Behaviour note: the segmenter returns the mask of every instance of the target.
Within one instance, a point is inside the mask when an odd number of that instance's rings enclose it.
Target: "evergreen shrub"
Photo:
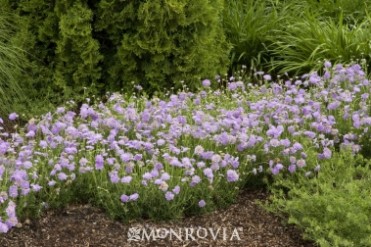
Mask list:
[[[133,84],[138,84],[150,94],[172,88],[179,89],[184,86],[195,90],[201,79],[223,73],[227,67],[230,47],[226,40],[222,29],[221,18],[224,0],[150,0],[132,1],[110,0],[56,0],[52,1],[30,0],[0,0],[1,7],[17,15],[16,22],[17,30],[10,42],[27,51],[27,62],[24,70],[17,78],[24,88],[28,89],[29,99],[45,99],[45,103],[38,100],[40,106],[46,106],[46,102],[56,104],[69,99],[83,99],[89,94],[102,94],[108,91],[120,91],[129,92],[134,89]]]

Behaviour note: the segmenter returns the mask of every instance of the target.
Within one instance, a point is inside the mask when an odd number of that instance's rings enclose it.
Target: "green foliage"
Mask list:
[[[55,66],[54,83],[62,88],[64,93],[71,96],[72,92],[81,94],[84,88],[93,85],[97,85],[101,76],[98,64],[102,59],[102,56],[99,52],[99,42],[93,38],[91,23],[93,19],[93,13],[87,4],[74,1],[56,1],[56,5],[54,11],[59,21],[59,28],[58,41],[56,42],[55,57]]]
[[[336,153],[332,159],[321,163],[321,169],[317,175],[313,178],[308,178],[303,176],[299,176],[276,180],[272,187],[273,193],[272,198],[272,203],[268,208],[273,211],[285,215],[289,216],[289,222],[298,226],[303,229],[306,237],[313,240],[321,246],[371,246],[371,202],[370,198],[371,192],[371,173],[370,168],[371,162],[359,156],[355,157],[349,153],[343,151],[339,153]]]
[[[9,40],[14,34],[14,24],[12,20],[15,16],[7,10],[5,6],[0,6],[0,106],[0,115],[5,116],[14,110],[13,102],[16,100],[24,99],[25,95],[19,84],[16,79],[16,74],[22,72],[22,66],[24,62],[22,55],[25,52],[18,47],[10,43]]]
[[[302,17],[300,21],[290,23],[285,30],[276,31],[277,37],[276,42],[269,48],[276,59],[272,62],[273,68],[278,69],[282,72],[294,72],[296,74],[320,69],[325,59],[335,62],[347,62],[358,59],[365,58],[369,59],[371,54],[370,46],[371,32],[370,19],[366,19],[362,22],[357,24],[352,27],[344,24],[341,16],[339,20],[327,19],[329,20],[320,20],[314,16],[308,13]]]
[[[223,7],[223,1],[218,0],[214,2],[194,0],[180,1],[176,0],[134,1],[124,4],[119,1],[104,1],[99,2],[96,27],[104,38],[105,48],[105,54],[113,54],[105,57],[105,64],[109,75],[107,80],[111,85],[130,86],[122,83],[133,81],[139,83],[147,89],[159,91],[172,86],[181,87],[180,81],[184,80],[186,85],[191,88],[196,88],[202,77],[213,77],[218,73],[223,73],[227,64],[229,48],[225,40],[219,18]]]
[[[199,85],[202,78],[213,77],[217,74],[224,73],[228,63],[229,44],[225,40],[220,19],[223,8],[223,1],[173,0],[139,1],[85,1],[58,0],[50,1],[32,0],[22,1],[0,0],[1,5],[14,15],[14,34],[8,43],[17,46],[26,51],[24,55],[25,62],[23,73],[16,73],[15,78],[27,92],[28,98],[35,102],[33,106],[42,112],[46,108],[73,99],[80,101],[88,95],[102,94],[108,91],[133,91],[133,82],[139,84],[151,94],[155,91],[162,91],[166,88],[182,89],[181,80],[188,87],[194,89]],[[14,102],[21,112],[30,112],[24,101]]]
[[[292,72],[291,74],[299,74],[320,69],[325,59],[335,62],[347,63],[365,58],[369,64],[371,54],[370,47],[370,19],[371,1],[355,0],[357,1],[343,0],[336,1],[330,0],[296,0],[292,1],[282,0],[267,0],[263,1],[247,0],[226,1],[226,6],[223,17],[223,24],[228,41],[232,43],[233,47],[230,57],[232,61],[232,69],[236,70],[240,65],[245,65],[274,73]]]
[[[367,17],[367,12],[371,6],[371,1],[367,0],[335,0],[337,1],[331,0],[308,0],[304,1],[293,1],[303,9],[303,8],[307,9],[312,10],[312,14],[318,15],[318,17],[326,19],[326,18],[337,19],[341,16],[345,16],[344,21],[349,24],[359,21]]]
[[[15,79],[19,82],[20,86],[26,90],[27,98],[32,103],[30,106],[26,100],[14,100],[14,106],[18,111],[26,114],[25,119],[34,114],[40,114],[52,108],[53,104],[57,104],[64,101],[63,93],[53,85],[54,47],[57,39],[58,29],[58,23],[55,15],[52,11],[54,7],[53,3],[48,3],[38,0],[23,1],[21,6],[19,1],[0,0],[1,6],[6,7],[8,12],[12,12],[15,15],[13,19],[15,31],[9,42],[22,49],[25,50],[24,56],[23,71],[15,75]]]
[[[236,64],[242,64],[249,67],[254,66],[258,66],[262,63],[269,61],[269,53],[266,48],[269,45],[273,42],[271,37],[272,33],[280,24],[281,18],[274,9],[264,1],[244,0],[233,0],[227,1],[223,16],[223,24],[227,39],[232,44],[231,59],[232,66],[235,70]]]

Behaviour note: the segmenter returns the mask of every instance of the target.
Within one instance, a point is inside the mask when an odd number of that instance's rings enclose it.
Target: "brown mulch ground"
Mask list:
[[[156,223],[149,221],[139,221],[129,224],[125,224],[111,220],[100,210],[87,205],[70,206],[61,213],[49,212],[39,220],[24,224],[22,228],[12,229],[9,233],[0,235],[0,246],[45,247],[59,246],[77,247],[84,246],[104,247],[147,246],[214,246],[269,247],[314,247],[313,243],[302,240],[301,233],[291,226],[287,226],[278,218],[267,212],[255,203],[255,199],[264,200],[268,197],[264,191],[244,191],[240,196],[237,203],[226,209],[220,210],[200,217],[191,217],[178,221]],[[178,240],[175,235],[171,241],[169,235],[164,239],[132,241],[128,241],[128,230],[133,227],[139,227],[175,229],[183,229],[182,241]],[[185,240],[185,228],[192,228],[197,229],[197,227],[214,229],[214,237],[218,227],[222,228],[214,241],[209,233],[205,239],[198,238]],[[237,231],[237,235],[232,236],[232,231]],[[199,235],[206,234],[203,229]]]

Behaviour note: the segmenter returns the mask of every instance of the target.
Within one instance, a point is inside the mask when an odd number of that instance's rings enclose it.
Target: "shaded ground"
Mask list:
[[[71,206],[61,213],[48,212],[43,218],[25,225],[21,228],[12,230],[6,234],[0,235],[0,246],[45,247],[57,246],[62,247],[66,246],[71,247],[87,246],[102,247],[116,246],[120,247],[131,246],[210,246],[273,247],[314,247],[313,243],[302,240],[301,233],[292,227],[286,226],[279,219],[266,212],[254,202],[256,199],[263,200],[267,197],[263,191],[246,191],[239,197],[238,202],[226,209],[221,210],[199,217],[191,217],[175,222],[156,223],[149,221],[139,221],[129,224],[125,224],[111,220],[101,211],[88,205]],[[138,227],[140,236],[143,231],[142,227],[147,227],[146,232],[150,235],[150,228],[161,229],[159,228],[172,229],[179,235],[179,230],[183,234],[179,237],[170,232],[165,239],[153,239],[153,234],[150,240],[128,241],[129,234],[134,240],[136,235],[132,228],[129,233],[129,228]],[[193,233],[184,228],[193,228]],[[204,239],[198,238],[207,235]]]

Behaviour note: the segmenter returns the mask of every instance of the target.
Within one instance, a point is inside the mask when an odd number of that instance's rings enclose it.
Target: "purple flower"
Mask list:
[[[206,206],[206,202],[204,200],[200,200],[198,203],[199,207],[203,208],[204,207]]]
[[[279,173],[282,168],[283,170],[283,165],[279,163],[274,166],[276,167],[271,168],[272,173],[273,175],[277,175]]]
[[[9,116],[9,120],[13,121],[17,119],[19,117],[17,113],[11,113]]]
[[[201,158],[206,160],[210,160],[211,158],[214,154],[214,152],[212,151],[207,151],[202,153],[201,154]]]
[[[212,82],[208,79],[206,79],[202,81],[202,86],[205,87],[210,87],[211,83]]]
[[[118,171],[114,170],[114,171],[109,172],[110,181],[113,183],[117,183],[121,180],[120,179],[118,175]]]
[[[41,190],[42,188],[43,187],[37,184],[31,184],[32,190],[32,191],[37,192]]]
[[[32,163],[29,161],[25,161],[23,164],[24,169],[26,169],[26,170],[31,168],[32,167]]]
[[[135,201],[139,198],[139,194],[137,193],[135,193],[129,196],[130,201]]]
[[[197,175],[194,175],[191,180],[190,186],[193,187],[199,183],[201,182],[201,178]]]
[[[124,203],[128,202],[130,200],[129,196],[128,196],[124,194],[122,196],[121,194],[120,200]]]
[[[133,159],[136,161],[138,161],[142,160],[142,156],[143,158],[142,154],[135,154]]]
[[[304,135],[305,135],[311,139],[314,139],[316,137],[316,133],[311,131],[304,131]]]
[[[0,221],[0,233],[7,233],[9,229],[8,225],[3,223],[3,222]]]
[[[157,141],[157,145],[160,146],[164,145],[166,142],[164,139],[158,139]]]
[[[17,181],[15,182],[21,183],[22,181],[27,179],[27,174],[25,170],[15,170],[12,175],[11,178],[12,181]]]
[[[330,68],[332,65],[330,61],[326,60],[324,64],[325,69],[326,68]]]
[[[95,168],[98,170],[102,170],[104,166],[104,159],[102,155],[97,155],[95,158]]]
[[[63,172],[59,172],[61,173],[58,173],[58,178],[61,182],[62,181],[66,180],[68,176],[64,173]]]
[[[172,190],[174,194],[179,194],[180,190],[180,187],[179,186],[175,186],[173,190]]]
[[[330,159],[332,156],[332,152],[329,148],[325,147],[323,150],[323,153],[319,155],[319,158],[322,159]]]
[[[293,144],[293,148],[295,151],[299,151],[303,149],[302,145],[299,143],[297,142]]]
[[[197,166],[198,168],[202,168],[205,167],[205,163],[203,162],[197,162]]]
[[[231,83],[228,83],[228,89],[231,91],[233,91],[237,89],[237,84],[233,82],[229,82]]]
[[[31,138],[35,136],[35,131],[31,130],[25,135],[25,136],[29,138]]]
[[[267,74],[266,73],[263,77],[264,80],[269,81],[272,79],[271,76],[272,75]]]
[[[166,191],[165,197],[167,201],[169,201],[173,200],[175,195],[174,194],[174,193],[168,191],[167,193]]]
[[[162,174],[161,179],[161,180],[166,181],[170,179],[170,175],[169,174],[165,172],[165,173]]]
[[[317,73],[313,73],[310,75],[309,82],[310,84],[314,85],[318,85],[321,80],[321,79],[320,75],[319,77]]]
[[[48,182],[48,186],[53,187],[56,183],[56,181],[52,180]]]
[[[327,107],[328,110],[334,110],[338,108],[341,104],[339,101],[336,101],[329,103]]]
[[[211,168],[205,168],[203,171],[204,175],[209,179],[212,180],[214,176],[213,172]]]
[[[125,176],[121,178],[121,183],[128,184],[131,182],[132,178],[131,176]]]
[[[13,185],[9,187],[9,196],[13,198],[16,198],[18,195],[18,187],[15,185]]]
[[[133,159],[133,155],[130,153],[123,153],[120,157],[121,160],[126,163],[132,160]]]
[[[8,217],[12,217],[16,215],[16,205],[13,201],[9,201],[8,205],[6,209],[6,213]]]
[[[160,176],[159,175],[159,170],[158,172],[157,168],[155,168],[150,171],[151,178],[148,179],[150,179],[156,177]],[[147,176],[149,177],[148,174]]]
[[[63,107],[59,107],[56,109],[56,112],[57,114],[61,114],[65,112],[65,108]]]
[[[239,178],[239,176],[235,170],[228,170],[227,173],[227,181],[230,182],[234,182],[238,180]]]
[[[291,143],[289,139],[282,139],[281,141],[280,139],[280,144],[284,146],[285,147],[289,147]]]
[[[142,178],[146,180],[150,180],[152,178],[152,174],[149,172],[145,172],[142,176]]]
[[[39,146],[42,148],[46,148],[48,145],[46,141],[43,140],[39,142]]]
[[[296,170],[296,165],[295,164],[291,164],[288,168],[288,169],[290,173],[294,173]]]

